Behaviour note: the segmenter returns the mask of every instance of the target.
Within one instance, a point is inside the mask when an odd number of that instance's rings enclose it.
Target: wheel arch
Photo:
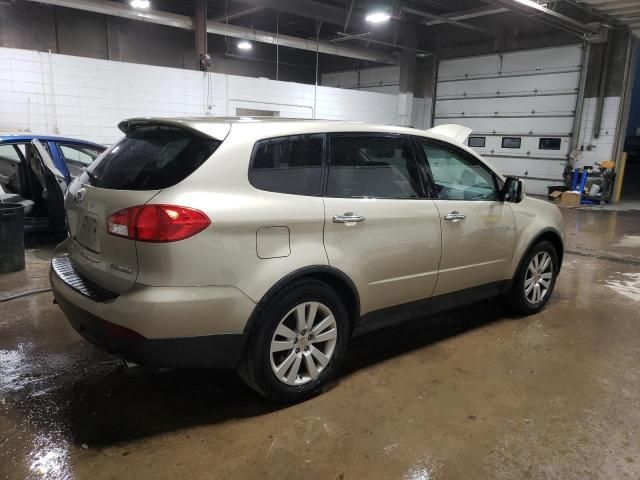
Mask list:
[[[338,293],[344,302],[349,314],[350,330],[356,325],[360,315],[360,301],[358,292],[356,287],[352,280],[342,271],[334,267],[323,265],[303,267],[288,274],[273,285],[261,298],[254,309],[244,329],[244,333],[250,333],[256,322],[262,308],[284,288],[294,282],[304,279],[314,279],[322,282],[328,285]]]
[[[559,272],[561,267],[564,253],[564,246],[562,236],[559,231],[554,228],[549,227],[542,230],[531,240],[523,251],[523,252],[516,268],[513,274],[513,278],[515,278],[522,267],[522,265],[525,260],[527,255],[535,245],[543,241],[549,241],[555,248],[558,258],[558,265],[557,272]]]

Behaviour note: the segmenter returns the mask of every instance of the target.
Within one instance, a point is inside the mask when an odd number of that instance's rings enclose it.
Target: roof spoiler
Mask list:
[[[473,130],[470,128],[461,125],[455,124],[444,124],[428,129],[427,132],[437,134],[446,137],[455,141],[463,144],[467,139]]]
[[[171,126],[185,129],[199,135],[204,135],[222,141],[226,138],[231,128],[229,123],[207,123],[195,124],[188,119],[154,118],[132,118],[119,122],[118,127],[124,134],[128,134],[141,127],[148,126]]]

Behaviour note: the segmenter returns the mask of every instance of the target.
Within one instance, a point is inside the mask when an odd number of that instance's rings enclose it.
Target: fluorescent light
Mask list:
[[[522,4],[526,6],[530,6],[536,8],[547,8],[547,3],[543,3],[541,4],[537,2],[530,0],[514,0],[518,3]]]
[[[367,14],[365,18],[366,21],[372,23],[382,23],[387,21],[391,18],[391,14],[385,11],[381,10],[377,10]]]
[[[130,4],[133,8],[142,9],[146,9],[150,7],[150,0],[130,0]]]
[[[249,50],[252,48],[252,44],[248,41],[244,40],[241,40],[237,45],[238,48],[242,50]]]

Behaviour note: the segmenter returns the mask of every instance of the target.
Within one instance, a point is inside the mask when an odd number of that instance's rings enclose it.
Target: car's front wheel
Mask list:
[[[509,296],[509,302],[512,308],[518,313],[526,315],[534,314],[542,309],[549,299],[554,288],[559,266],[557,253],[553,244],[547,241],[541,241],[529,250],[514,280]]]
[[[312,279],[295,282],[281,291],[262,308],[258,315],[243,358],[239,367],[239,373],[248,385],[269,399],[285,402],[294,402],[303,400],[318,392],[336,372],[343,358],[349,335],[348,313],[340,296],[326,284]]]

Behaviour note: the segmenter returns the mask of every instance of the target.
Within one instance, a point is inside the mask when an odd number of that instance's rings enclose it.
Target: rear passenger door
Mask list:
[[[432,178],[437,197],[435,202],[441,218],[442,234],[442,255],[437,284],[434,295],[441,295],[508,279],[515,239],[515,220],[510,205],[498,199],[502,182],[490,169],[474,156],[452,145],[431,140],[419,139],[420,144],[427,170]]]
[[[426,198],[424,177],[419,168],[415,146],[409,137],[397,135],[355,134],[329,134],[328,161],[325,190],[325,219],[324,242],[330,264],[348,274],[360,292],[361,314],[430,297],[436,282],[441,245],[439,214],[433,201]]]

